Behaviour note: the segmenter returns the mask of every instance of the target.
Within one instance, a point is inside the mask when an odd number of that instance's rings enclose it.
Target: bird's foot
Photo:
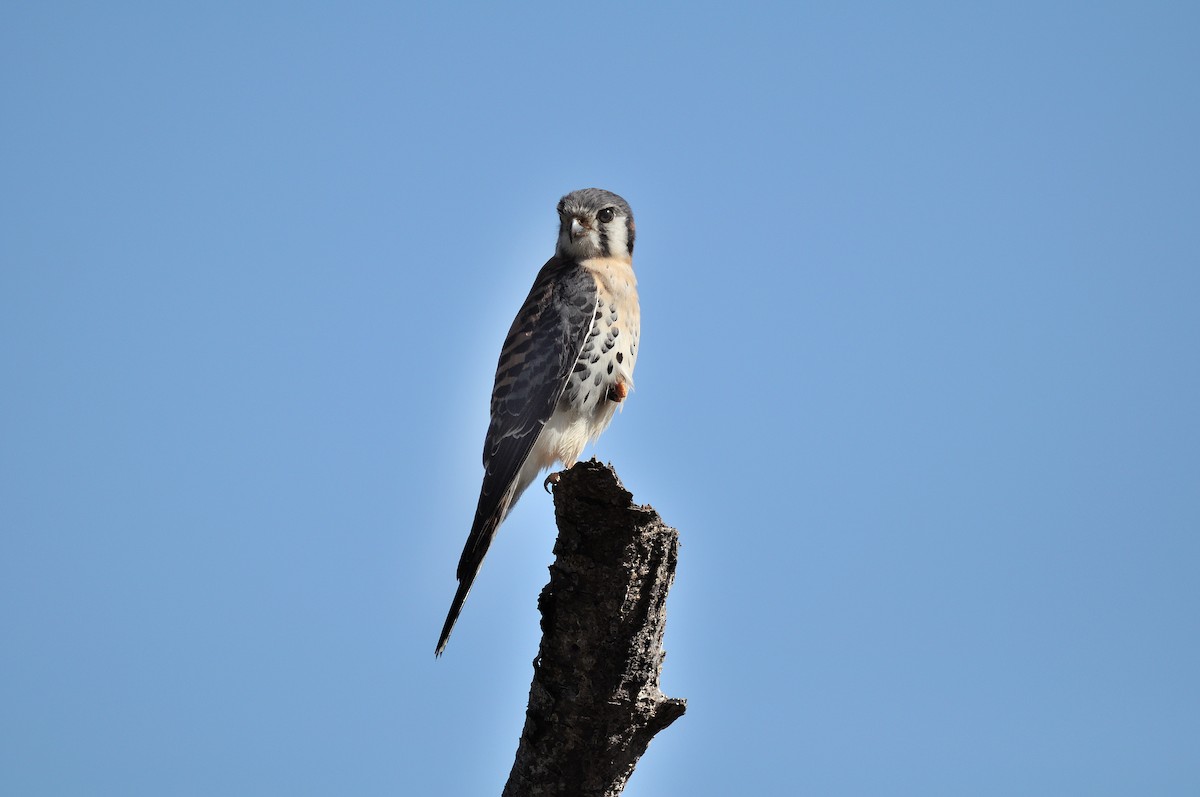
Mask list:
[[[628,387],[624,381],[614,383],[609,388],[606,396],[609,401],[616,403],[622,402],[628,396]]]
[[[552,493],[551,489],[551,485],[557,485],[561,479],[561,472],[551,472],[546,478],[543,486],[547,493]]]

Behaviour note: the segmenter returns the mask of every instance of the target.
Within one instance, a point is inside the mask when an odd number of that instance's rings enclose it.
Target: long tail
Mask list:
[[[460,582],[444,625],[434,655],[439,657],[443,653],[452,630],[456,622],[474,579],[474,574],[470,578]]]
[[[477,514],[471,533],[468,538],[458,568],[457,575],[459,584],[446,619],[434,655],[439,656],[443,653],[451,633],[496,532],[506,513],[498,506],[495,511],[482,518]]]

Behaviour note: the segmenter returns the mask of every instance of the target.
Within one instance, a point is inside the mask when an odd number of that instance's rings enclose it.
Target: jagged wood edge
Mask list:
[[[678,534],[649,506],[636,506],[612,468],[593,459],[564,472],[554,490],[555,511],[559,532],[549,579],[539,598],[543,636],[534,668],[525,725],[504,797],[547,797],[551,796],[608,797],[620,794],[651,739],[686,712],[686,700],[665,697],[659,689],[666,597],[673,581],[678,555]]]

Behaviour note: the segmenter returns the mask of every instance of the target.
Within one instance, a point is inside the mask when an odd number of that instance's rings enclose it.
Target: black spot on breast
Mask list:
[[[597,310],[595,313],[594,318],[596,321],[600,320],[603,314],[601,310]]]
[[[614,364],[610,361],[607,366],[607,372],[610,376],[613,372],[614,368]]]
[[[619,329],[615,326],[610,329],[610,334],[612,338],[616,338],[619,334]]]
[[[587,370],[587,365],[581,361],[577,361],[573,369],[573,372],[576,373]]]
[[[616,316],[616,307],[615,302],[610,302],[608,308],[609,312],[613,315]]]
[[[593,381],[593,385],[597,387],[601,384],[603,378],[603,374],[597,373],[596,374]]]
[[[618,351],[616,355],[616,359],[617,363],[623,363],[624,356],[623,352]]]
[[[590,359],[590,363],[594,365],[599,361],[601,355],[598,353],[593,355]]]

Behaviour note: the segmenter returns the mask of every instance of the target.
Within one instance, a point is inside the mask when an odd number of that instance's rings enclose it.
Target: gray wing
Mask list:
[[[552,414],[595,321],[598,292],[593,276],[573,261],[563,261],[556,256],[544,265],[509,332],[501,352],[491,400],[491,420],[482,455],[485,472],[473,525],[457,569],[459,585],[436,650],[440,656],[497,529],[513,500],[517,478],[541,430]]]

